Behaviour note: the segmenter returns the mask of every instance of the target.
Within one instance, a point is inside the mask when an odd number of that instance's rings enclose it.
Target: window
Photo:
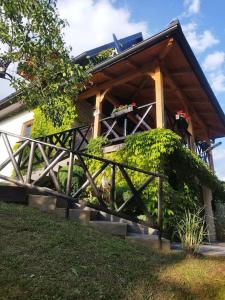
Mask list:
[[[29,121],[23,123],[21,135],[26,137],[30,137],[31,130],[33,122],[33,120],[29,120]]]

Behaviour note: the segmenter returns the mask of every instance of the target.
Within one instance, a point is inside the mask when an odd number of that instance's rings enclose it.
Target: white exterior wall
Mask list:
[[[12,133],[16,134],[21,135],[22,128],[24,123],[28,121],[33,119],[33,112],[21,112],[13,116],[9,117],[8,117],[0,122],[0,130],[3,130]],[[1,136],[0,139],[0,164],[6,159],[8,158],[8,153],[4,144],[4,143]],[[11,163],[1,171],[1,174],[7,176],[11,176],[13,169],[13,168]],[[12,146],[19,140],[15,138],[10,138],[10,143]]]

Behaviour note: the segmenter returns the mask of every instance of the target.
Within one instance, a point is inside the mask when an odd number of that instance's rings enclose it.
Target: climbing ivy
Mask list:
[[[34,119],[31,130],[31,137],[35,138],[52,134],[62,131],[70,129],[72,124],[74,121],[74,117],[69,117],[66,115],[64,116],[63,121],[61,126],[55,126],[52,121],[52,120],[48,118],[45,116],[40,108],[37,108],[33,110],[34,115]]]
[[[133,135],[127,137],[123,146],[119,151],[108,154],[103,154],[102,147],[106,142],[102,137],[91,141],[88,152],[114,160],[149,171],[154,171],[166,175],[168,179],[164,181],[163,187],[164,201],[164,210],[165,230],[171,234],[178,220],[182,218],[186,210],[195,211],[197,207],[202,207],[203,204],[201,192],[201,186],[205,185],[211,188],[216,196],[225,199],[225,190],[222,186],[220,181],[200,158],[190,150],[182,145],[179,136],[170,130],[166,129],[153,129],[153,130]],[[143,193],[142,198],[155,219],[157,215],[157,182],[155,179]],[[116,180],[116,189],[118,201],[124,194],[129,193],[127,185],[121,176],[118,176]],[[145,180],[146,176],[136,172],[128,172],[136,186],[141,184]],[[90,170],[95,171],[101,165],[93,160],[90,162]],[[110,179],[110,171],[106,170],[104,176]],[[132,211],[137,216],[141,212],[137,209]],[[96,182],[101,183],[101,178]]]

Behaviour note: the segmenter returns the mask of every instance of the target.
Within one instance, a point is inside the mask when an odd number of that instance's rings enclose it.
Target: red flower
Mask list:
[[[181,110],[179,111],[177,111],[176,115],[177,115],[185,119],[188,124],[190,118],[189,117],[186,113]]]

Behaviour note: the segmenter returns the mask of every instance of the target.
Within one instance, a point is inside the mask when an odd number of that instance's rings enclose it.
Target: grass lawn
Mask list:
[[[31,208],[0,203],[0,299],[30,299],[117,299],[205,299],[216,300],[225,299],[225,259],[200,258],[186,259],[183,255],[171,254],[160,254],[149,250],[141,246],[135,245],[121,239],[102,234],[86,226],[79,225],[74,222],[60,219]]]

